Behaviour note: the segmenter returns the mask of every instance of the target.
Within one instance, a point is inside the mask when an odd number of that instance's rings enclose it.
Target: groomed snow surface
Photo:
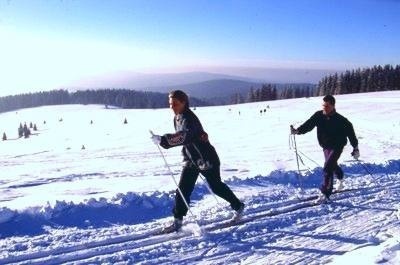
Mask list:
[[[0,133],[5,132],[9,140],[0,142],[0,264],[266,264],[400,264],[400,91],[337,96],[337,111],[349,119],[353,124],[360,142],[360,162],[350,157],[351,147],[347,145],[339,161],[345,172],[345,191],[333,194],[330,204],[315,205],[311,197],[317,195],[322,176],[323,155],[317,142],[315,130],[308,134],[296,137],[297,146],[301,156],[299,176],[294,150],[289,147],[289,124],[298,126],[321,108],[321,98],[307,98],[227,106],[196,108],[196,112],[220,156],[222,178],[246,205],[243,221],[235,226],[224,225],[234,215],[227,202],[210,194],[205,183],[200,177],[192,196],[191,208],[194,215],[185,217],[183,231],[166,235],[153,235],[158,229],[172,222],[171,212],[175,186],[157,148],[150,140],[149,129],[159,134],[173,132],[172,115],[171,110],[125,110],[92,105],[48,106],[0,114]],[[181,168],[180,147],[163,151],[177,179]],[[27,139],[16,139],[19,122],[36,123],[39,130]],[[126,117],[128,124],[122,124]]]

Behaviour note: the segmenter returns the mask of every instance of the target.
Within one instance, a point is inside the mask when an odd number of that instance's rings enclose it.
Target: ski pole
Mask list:
[[[183,194],[183,193],[179,187],[179,186],[171,169],[160,147],[157,143],[156,146],[157,146],[162,158],[163,158],[165,165],[165,166],[168,170],[177,188],[178,192],[180,195],[185,205],[192,216],[197,224],[198,225],[199,225],[196,220],[195,217],[195,216],[191,210],[188,203]],[[150,129],[150,133],[154,136],[154,134]]]
[[[370,170],[365,166],[367,165],[365,165],[360,161],[357,159],[356,160],[364,169],[372,178],[373,176],[373,175]]]
[[[369,169],[368,168],[365,163],[363,163],[358,159],[356,159],[356,160],[369,175],[374,178],[375,173],[371,173],[373,172]],[[385,176],[389,178],[389,174],[387,172],[383,172],[386,174],[379,177],[374,180],[375,182],[379,180]]]
[[[355,161],[364,169],[367,174],[369,174],[373,179],[375,174],[376,175],[377,175],[376,173],[372,173],[372,172],[366,165],[365,160],[363,163],[363,160],[355,159],[353,160]],[[386,172],[383,173],[386,175],[383,175],[374,179],[375,182],[381,179],[385,176],[387,176],[385,177],[392,179],[388,176],[390,175]]]
[[[299,179],[300,185],[302,188],[302,182],[300,169],[299,164],[299,159],[297,151],[297,147],[295,135],[293,133],[293,138],[294,150],[296,155],[297,169],[298,167]],[[293,125],[290,125],[291,129],[294,129]]]
[[[200,173],[200,178],[201,178],[203,182],[207,184],[206,185],[206,186],[211,195],[213,195],[214,198],[217,203],[218,205],[219,203],[219,202],[216,196],[212,191],[208,184],[208,182],[206,183],[206,180],[204,178]]]
[[[352,160],[346,160],[343,162],[355,162],[363,168],[366,173],[372,177],[374,177],[370,170],[362,163],[363,161],[364,160],[355,159],[355,158]]]

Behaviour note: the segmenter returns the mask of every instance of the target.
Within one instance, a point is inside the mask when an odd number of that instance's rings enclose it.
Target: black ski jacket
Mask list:
[[[304,134],[310,131],[315,127],[317,127],[317,136],[319,144],[322,148],[327,149],[343,149],[347,142],[348,137],[353,148],[358,147],[358,141],[355,134],[352,124],[346,118],[335,111],[329,115],[324,115],[322,110],[315,113],[315,114],[297,129],[298,134]]]
[[[174,120],[174,125],[176,133],[172,134],[166,134],[161,137],[160,145],[166,149],[177,146],[183,146],[182,151],[184,162],[189,162],[197,167],[201,170],[207,170],[220,165],[220,161],[215,149],[209,142],[207,133],[204,130],[198,118],[190,109],[186,109],[182,114],[175,115]]]

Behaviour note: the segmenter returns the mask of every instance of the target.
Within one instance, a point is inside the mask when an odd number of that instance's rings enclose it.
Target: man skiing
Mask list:
[[[153,142],[160,145],[166,149],[178,146],[183,146],[182,151],[184,164],[178,186],[187,202],[190,203],[190,196],[194,188],[195,183],[200,173],[205,177],[212,191],[217,195],[227,201],[236,212],[234,218],[238,219],[244,210],[244,205],[235,195],[228,186],[221,181],[220,170],[220,160],[214,147],[210,144],[207,133],[204,130],[197,116],[190,110],[188,97],[182,90],[174,90],[169,95],[169,104],[175,115],[174,120],[175,133],[161,135],[152,135]],[[175,203],[173,208],[174,222],[171,231],[178,231],[182,225],[182,221],[188,210],[177,189],[175,197]]]
[[[322,110],[317,112],[309,118],[306,122],[296,129],[291,126],[291,134],[304,134],[310,131],[315,127],[317,127],[317,136],[319,144],[323,149],[325,160],[324,168],[323,169],[324,175],[323,182],[320,189],[322,194],[318,200],[323,201],[328,200],[333,191],[333,175],[335,174],[338,180],[336,188],[341,190],[343,187],[343,172],[337,162],[342,152],[344,147],[347,143],[347,138],[348,138],[353,148],[351,155],[356,159],[358,159],[360,155],[358,147],[358,142],[351,122],[337,112],[335,108],[335,99],[332,95],[328,95],[323,98]]]

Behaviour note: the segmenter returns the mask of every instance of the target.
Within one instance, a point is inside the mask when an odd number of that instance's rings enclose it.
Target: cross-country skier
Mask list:
[[[182,150],[184,165],[180,177],[179,186],[187,202],[190,203],[190,196],[193,190],[199,174],[200,173],[205,177],[212,191],[217,195],[227,201],[235,212],[235,218],[239,218],[244,209],[244,205],[235,195],[228,186],[221,181],[220,170],[220,160],[214,147],[210,144],[207,133],[204,130],[197,116],[189,109],[189,98],[182,90],[174,90],[169,95],[169,104],[175,115],[174,120],[175,133],[161,135],[153,135],[152,139],[155,144],[159,144],[166,149],[178,146],[183,146]],[[181,228],[183,217],[187,214],[188,210],[177,189],[175,197],[175,204],[173,208],[174,222],[171,229],[177,231]]]
[[[342,152],[344,147],[347,143],[347,138],[348,138],[353,148],[351,155],[356,159],[358,159],[360,155],[358,147],[358,142],[351,122],[349,121],[343,116],[336,112],[335,105],[335,99],[332,95],[328,95],[323,98],[322,111],[318,111],[313,115],[306,122],[296,129],[291,126],[291,134],[304,134],[310,131],[315,127],[317,127],[317,136],[319,144],[323,149],[325,160],[324,169],[323,167],[324,177],[323,182],[320,189],[322,194],[318,200],[323,201],[329,199],[333,189],[333,175],[335,174],[338,180],[336,188],[341,190],[343,187],[343,172],[337,162]]]

